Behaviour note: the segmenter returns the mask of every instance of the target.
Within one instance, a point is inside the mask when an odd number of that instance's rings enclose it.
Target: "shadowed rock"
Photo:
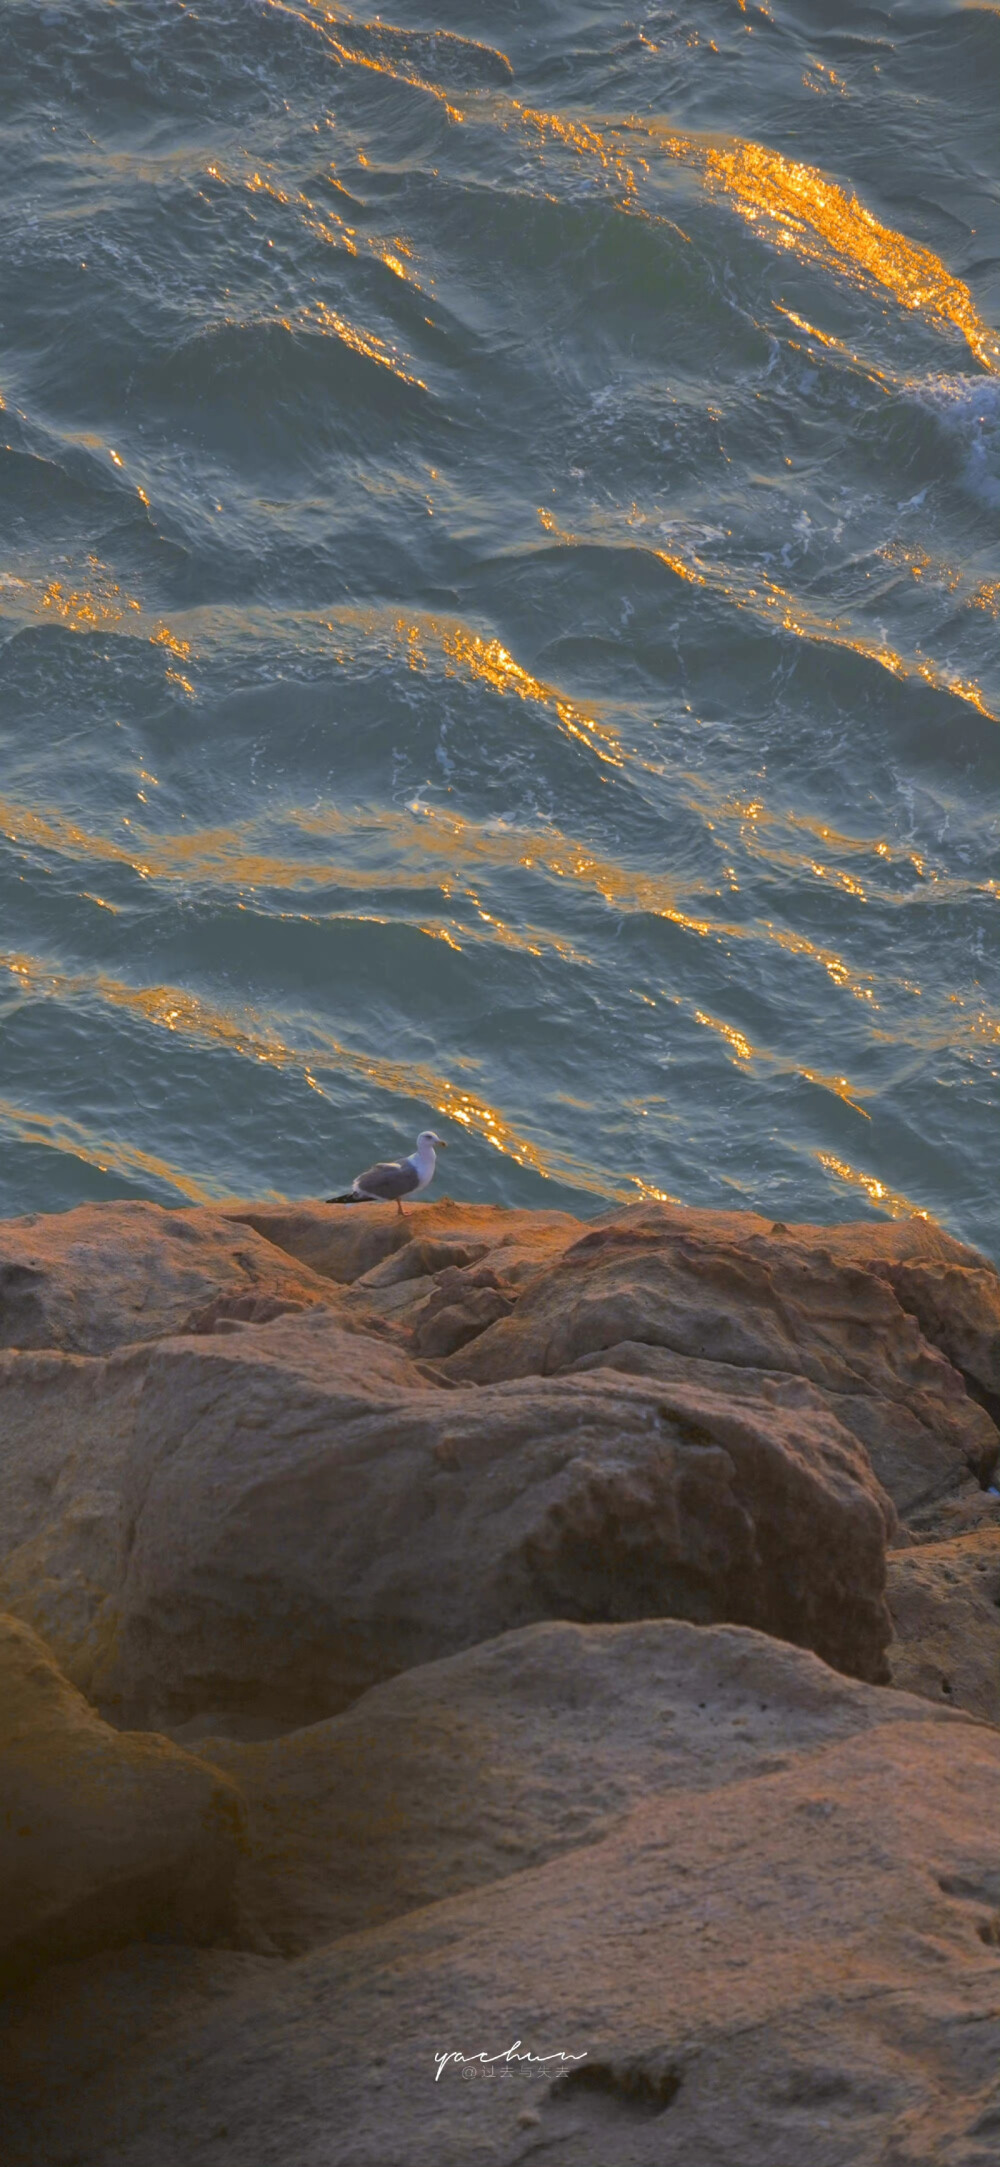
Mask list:
[[[352,1931],[294,1960],[136,1949],[67,1968],[5,2009],[9,2167],[147,2167],[149,2159],[259,2167],[368,2167],[404,2159],[408,2167],[510,2167],[553,2155],[583,2167],[772,2167],[814,2157],[834,2167],[893,2158],[922,2164],[985,2159],[995,2108],[999,1736],[971,1720],[831,1677],[813,1658],[747,1634],[647,1625],[616,1631],[549,1627],[517,1635],[384,1689],[368,1702],[377,1758],[353,1797],[341,1739],[364,1749],[364,1711],[276,1748],[272,1771],[238,1753],[253,1794],[254,1860],[282,1881],[308,1932],[351,1907],[322,1854],[322,1816],[362,1882],[355,1918],[379,1895],[375,1867],[385,1861],[389,1902],[426,1898],[403,1916]],[[275,1859],[263,1827],[283,1769],[291,1787],[290,1826],[299,1861]],[[387,1742],[393,1721],[402,1725],[400,1783],[392,1789]],[[505,1809],[510,1821],[509,1872],[500,1875]]]
[[[690,1385],[627,1379],[611,1372],[440,1392],[398,1348],[345,1331],[332,1314],[318,1310],[221,1335],[166,1341],[69,1370],[64,1444],[37,1441],[38,1386],[58,1393],[57,1357],[7,1357],[6,1422],[24,1441],[11,1450],[11,1524],[20,1538],[0,1566],[4,1598],[46,1634],[95,1699],[126,1721],[179,1720],[207,1708],[264,1711],[284,1721],[332,1712],[390,1673],[543,1616],[624,1619],[658,1614],[747,1623],[815,1648],[839,1667],[875,1679],[885,1676],[884,1543],[894,1517],[863,1452],[824,1406],[761,1406]],[[75,1452],[67,1440],[84,1417],[93,1449]]]
[[[814,1657],[741,1628],[647,1621],[618,1627],[549,1622],[516,1631],[377,1686],[337,1717],[271,1740],[248,1742],[208,1735],[199,1724],[184,1734],[190,1750],[227,1772],[247,1802],[250,1834],[240,1869],[240,1898],[250,1932],[263,1931],[287,1954],[383,1923],[443,1897],[533,1868],[571,1849],[585,1852],[646,1798],[679,1792],[703,1794],[784,1768],[840,1739],[895,1724],[926,1725],[930,1712],[919,1699],[843,1678]]]
[[[175,1941],[213,1942],[232,1929],[234,1880],[243,1822],[242,1802],[230,1782],[162,1737],[111,1731],[63,1678],[42,1642],[19,1620],[0,1615],[0,1988],[46,1964],[157,1933]]]

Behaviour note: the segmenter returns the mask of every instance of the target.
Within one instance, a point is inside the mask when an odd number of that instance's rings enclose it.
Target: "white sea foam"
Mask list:
[[[1000,378],[984,375],[943,374],[909,382],[906,388],[909,397],[932,414],[946,435],[956,443],[961,455],[959,478],[968,491],[989,507],[1000,507]]]

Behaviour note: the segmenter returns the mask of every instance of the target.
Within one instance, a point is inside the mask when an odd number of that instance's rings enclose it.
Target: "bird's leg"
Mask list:
[[[406,1216],[402,1205],[401,1199],[397,1198],[396,1200],[397,1204],[397,1211],[400,1216]]]

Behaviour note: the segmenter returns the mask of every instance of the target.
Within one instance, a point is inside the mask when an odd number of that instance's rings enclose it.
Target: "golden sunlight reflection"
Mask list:
[[[614,766],[623,765],[624,755],[615,731],[549,686],[536,679],[516,661],[498,639],[486,640],[457,626],[441,630],[441,645],[450,665],[458,664],[461,671],[501,694],[512,693],[525,700],[537,703],[554,713],[567,734],[588,746],[602,760]]]
[[[731,1048],[731,1056],[738,1065],[745,1065],[754,1060],[775,1074],[789,1074],[787,1065],[780,1057],[764,1049],[754,1047],[744,1034],[721,1020],[699,1009],[694,1009],[694,1018],[703,1027],[715,1032]],[[791,1072],[817,1087],[833,1094],[868,1121],[872,1118],[858,1100],[862,1094],[846,1077],[830,1075],[805,1066],[796,1064]]]
[[[622,532],[620,522],[603,511],[589,527],[582,521],[580,534],[568,533],[550,512],[538,513],[546,530],[568,546],[597,541],[611,547],[638,546],[667,566],[677,577],[704,588],[730,606],[809,644],[851,652],[877,665],[896,678],[922,681],[971,705],[989,721],[1000,720],[977,682],[918,652],[910,657],[894,649],[884,637],[874,639],[848,612],[833,618],[797,597],[761,568],[733,568],[718,557],[708,561],[695,547],[685,556],[677,549],[665,550],[644,535],[636,541],[636,530],[655,525],[656,512],[642,513],[633,505]],[[951,589],[961,581],[946,566],[934,564],[935,582]],[[971,594],[967,606],[984,606]]]
[[[787,954],[818,964],[836,987],[877,1008],[871,974],[856,972],[844,958],[801,933],[765,920],[743,925],[698,914],[686,906],[693,897],[667,874],[646,874],[595,854],[590,848],[552,828],[528,830],[493,821],[477,823],[454,812],[415,801],[405,810],[374,808],[350,816],[330,806],[319,812],[297,809],[286,814],[286,824],[308,838],[338,839],[355,847],[366,835],[386,847],[391,863],[367,867],[327,858],[280,857],[255,847],[253,823],[222,829],[154,835],[130,822],[131,835],[122,842],[87,831],[73,821],[0,801],[0,831],[12,842],[129,868],[142,878],[227,884],[244,893],[333,885],[359,893],[427,889],[429,868],[437,861],[436,884],[445,901],[458,892],[471,901],[484,935],[537,952],[545,944],[579,963],[591,959],[548,929],[511,927],[481,904],[473,870],[520,870],[573,884],[621,913],[649,913],[695,936],[731,942],[765,940]],[[453,946],[475,933],[451,917],[447,929]],[[442,938],[441,921],[432,926],[422,914],[422,928]]]
[[[45,1115],[36,1109],[27,1110],[6,1099],[0,1099],[0,1126],[16,1137],[19,1143],[38,1146],[67,1154],[106,1173],[149,1179],[167,1185],[194,1204],[206,1204],[217,1200],[223,1190],[212,1191],[189,1174],[164,1159],[118,1140],[95,1139],[89,1130],[66,1117]]]
[[[933,1214],[915,1205],[907,1198],[873,1175],[854,1168],[832,1154],[817,1150],[814,1155],[826,1171],[849,1186],[862,1190],[879,1210],[894,1218],[914,1217],[932,1221]]]
[[[863,277],[884,288],[900,306],[957,328],[980,363],[989,370],[1000,367],[1000,336],[980,319],[968,286],[950,273],[935,252],[878,221],[853,194],[848,195],[816,169],[750,141],[735,141],[730,149],[702,148],[668,137],[667,149],[677,144],[680,157],[697,157],[711,187],[725,191],[740,214],[769,239],[807,259],[834,258],[842,272],[858,281]]]
[[[855,284],[868,283],[884,290],[900,306],[960,332],[981,366],[995,372],[1000,366],[1000,335],[981,319],[968,286],[950,272],[932,249],[881,223],[864,205],[817,169],[748,139],[730,138],[727,144],[674,133],[664,122],[635,119],[603,122],[567,121],[562,115],[517,105],[515,109],[533,133],[564,145],[610,174],[623,192],[622,210],[650,215],[638,201],[636,170],[647,165],[634,149],[636,136],[699,173],[710,193],[721,193],[760,236],[803,259],[831,264]]]
[[[518,1165],[603,1197],[631,1197],[639,1184],[636,1177],[626,1177],[626,1186],[603,1183],[581,1160],[540,1150],[485,1099],[421,1062],[392,1061],[359,1048],[348,1048],[328,1033],[316,1032],[309,1053],[288,1043],[245,1005],[237,1016],[181,988],[168,985],[137,987],[100,972],[76,975],[57,971],[40,959],[22,954],[0,954],[0,967],[12,973],[26,998],[53,998],[80,1003],[93,1002],[179,1036],[243,1058],[298,1073],[309,1087],[326,1096],[313,1071],[321,1063],[399,1096],[420,1099],[477,1136]],[[158,1178],[174,1179],[168,1171]]]
[[[743,1034],[720,1020],[700,1010],[695,1010],[695,1018],[698,1023],[720,1035],[733,1050],[738,1060],[748,1062],[752,1057],[755,1050]]]

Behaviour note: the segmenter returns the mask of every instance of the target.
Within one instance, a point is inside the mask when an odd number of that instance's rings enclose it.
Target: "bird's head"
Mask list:
[[[447,1148],[447,1143],[432,1131],[424,1131],[419,1134],[417,1141],[418,1148],[422,1146],[430,1146],[436,1148]]]

